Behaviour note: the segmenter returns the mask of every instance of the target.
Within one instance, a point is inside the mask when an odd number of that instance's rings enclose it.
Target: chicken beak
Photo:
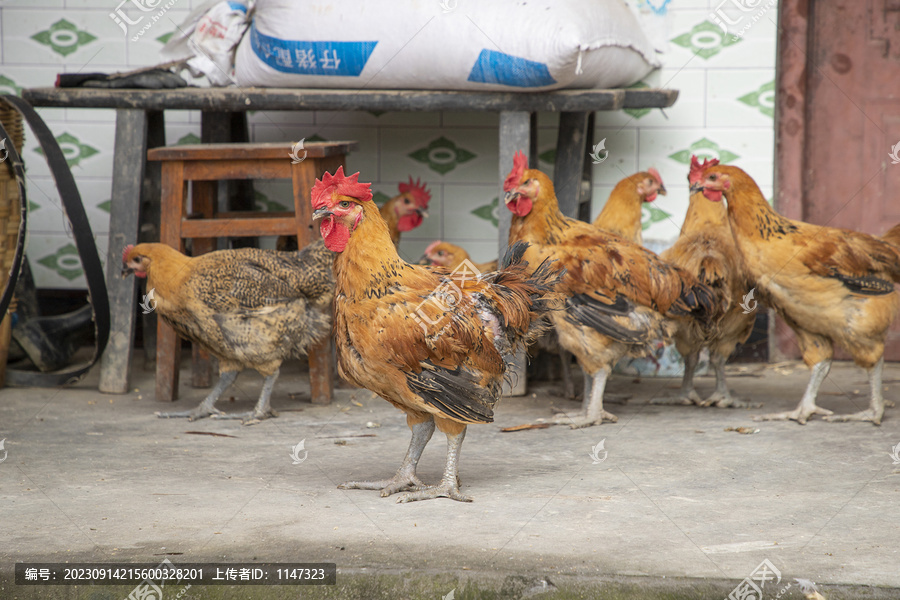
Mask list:
[[[509,204],[511,201],[515,200],[519,197],[520,193],[517,191],[510,191],[505,194],[504,199],[505,204]]]
[[[667,191],[664,185],[662,184],[660,184],[658,190],[658,194],[665,196],[667,195]]]
[[[423,219],[429,217],[428,213],[426,209],[418,208],[417,207],[416,211]]]
[[[692,195],[705,189],[702,183],[700,182],[695,182],[697,183],[692,184],[690,188],[690,194]]]
[[[432,261],[429,258],[427,254],[423,254],[419,259],[417,264],[421,265],[428,266],[432,265]]]
[[[124,266],[121,272],[121,276],[123,279],[126,278],[134,273],[133,269],[127,266]]]
[[[324,207],[315,210],[312,214],[312,218],[313,222],[321,220],[330,216],[333,216],[333,212]]]

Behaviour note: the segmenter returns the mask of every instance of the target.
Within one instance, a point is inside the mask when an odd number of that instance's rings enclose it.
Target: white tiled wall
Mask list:
[[[642,84],[679,89],[680,98],[670,110],[598,112],[595,140],[605,139],[610,158],[594,167],[593,215],[598,213],[615,182],[634,171],[654,165],[661,172],[670,193],[645,211],[645,239],[658,246],[676,238],[687,204],[687,165],[691,152],[728,158],[748,170],[771,199],[773,166],[773,119],[776,5],[770,0],[627,0],[641,16],[655,45],[662,50],[663,68],[647,77]],[[412,260],[436,237],[462,244],[479,261],[495,257],[498,131],[496,114],[460,113],[321,113],[254,112],[250,116],[252,140],[281,141],[314,137],[359,140],[361,149],[348,158],[348,167],[374,183],[374,190],[390,197],[409,176],[426,181],[433,192],[430,217],[420,229],[404,234],[400,252]],[[110,72],[154,64],[165,39],[201,0],[176,0],[164,17],[134,42],[109,17],[121,0],[3,0],[0,4],[0,91],[16,93],[23,87],[51,86],[58,72]],[[105,256],[115,114],[108,110],[43,109],[39,110],[62,144],[79,185],[101,252]],[[25,150],[32,208],[28,251],[39,287],[76,288],[84,285],[49,172],[29,135]],[[199,140],[199,112],[167,112],[167,142]],[[258,185],[258,205],[274,210],[290,204],[289,182],[265,182]],[[541,166],[551,173],[557,115],[541,114],[539,123]],[[727,35],[713,21],[723,15],[732,22],[731,31],[747,28],[740,40]],[[756,8],[741,11],[741,1]]]

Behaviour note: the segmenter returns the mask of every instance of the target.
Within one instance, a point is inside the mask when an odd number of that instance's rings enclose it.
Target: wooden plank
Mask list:
[[[809,0],[784,0],[779,7],[779,22],[776,78],[774,206],[779,213],[791,219],[803,219],[803,202],[807,187],[804,183],[807,131],[808,41],[811,34]],[[768,356],[773,362],[798,358],[796,337],[788,325],[770,309],[768,323]]]
[[[679,93],[677,90],[665,89],[646,88],[642,89],[624,89],[625,95],[622,108],[634,109],[641,108],[664,108],[672,106],[678,98]]]
[[[292,215],[287,218],[258,217],[223,219],[192,219],[182,222],[181,235],[186,239],[190,238],[221,237],[239,237],[295,235],[297,231],[296,221]],[[243,214],[233,212],[225,214]]]
[[[504,199],[503,182],[512,168],[514,154],[518,151],[529,153],[531,137],[531,115],[527,112],[501,112],[499,131],[499,174],[498,241],[498,256],[502,258],[505,254],[508,247],[512,213],[505,206]],[[526,357],[523,349],[514,359],[508,383],[504,383],[503,394],[509,396],[521,396],[527,392],[526,371]]]
[[[271,159],[259,160],[255,159],[203,160],[192,160],[184,161],[184,178],[191,181],[200,180],[216,181],[290,178],[291,160],[286,156],[282,159]],[[229,210],[235,210],[232,206]]]
[[[141,191],[143,180],[147,140],[147,115],[142,109],[122,109],[117,111],[109,231],[109,240],[106,263],[107,273],[106,277],[110,306],[110,334],[107,346],[101,359],[99,388],[101,392],[122,394],[129,391],[129,372],[133,348],[132,344],[136,310],[136,286],[134,278],[123,279],[121,275],[122,263],[122,251],[124,246],[137,241]]]
[[[625,106],[626,94],[634,107],[670,106],[678,95],[669,90],[566,90],[550,92],[485,92],[414,90],[303,89],[265,88],[183,88],[175,90],[123,90],[80,88],[34,88],[23,90],[23,97],[36,106],[103,108],[143,108],[149,110],[178,109],[229,112],[256,110],[318,110],[341,111],[355,110],[412,111],[459,111],[492,112],[510,111],[545,112],[616,110]]]
[[[584,167],[584,162],[587,152],[585,145],[588,118],[589,114],[585,112],[565,112],[560,115],[560,122],[557,142],[556,159],[553,181],[561,212],[565,215],[573,218],[577,217],[581,191],[581,184]]]
[[[238,160],[259,159],[290,159],[293,144],[288,142],[278,142],[276,143],[225,143],[184,145],[156,148],[148,152],[148,160],[154,161],[163,160],[219,160],[234,159]],[[327,156],[342,156],[358,148],[358,142],[351,141],[313,142],[304,143],[304,149],[307,158],[321,158]]]

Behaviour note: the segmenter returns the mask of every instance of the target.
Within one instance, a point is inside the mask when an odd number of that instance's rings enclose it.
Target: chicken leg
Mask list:
[[[726,357],[716,353],[712,353],[711,360],[716,376],[716,390],[704,401],[697,403],[703,407],[714,406],[720,408],[760,408],[762,404],[741,400],[733,396],[728,388],[725,375],[725,367]]]
[[[258,401],[253,411],[241,413],[219,413],[212,416],[216,419],[242,419],[242,425],[251,425],[256,424],[270,417],[277,417],[279,414],[270,407],[270,398],[276,381],[280,373],[280,369],[276,369],[275,372],[267,376],[266,375]]]
[[[446,467],[440,483],[435,486],[427,486],[422,489],[406,493],[398,498],[398,503],[404,503],[444,497],[463,502],[472,502],[473,498],[460,494],[458,478],[458,464],[460,449],[466,433],[467,428],[463,427],[462,431],[456,435],[447,432],[448,448]]]
[[[831,422],[864,421],[869,421],[879,426],[884,413],[884,400],[882,390],[882,373],[884,360],[882,356],[879,360],[869,371],[870,393],[870,404],[869,409],[855,413],[846,415],[833,415],[824,417],[824,420]]]
[[[417,477],[416,472],[417,465],[425,447],[434,433],[435,423],[431,417],[424,421],[411,424],[412,434],[410,445],[401,466],[393,477],[387,480],[369,481],[351,481],[340,484],[339,489],[381,490],[381,496],[386,497],[398,492],[409,489],[418,490],[426,488],[425,484]]]
[[[650,399],[650,404],[659,405],[683,405],[688,406],[694,404],[701,405],[702,401],[694,386],[693,380],[695,371],[699,361],[699,352],[692,352],[684,355],[684,372],[682,380],[681,388],[678,395],[670,397],[668,396]]]
[[[797,408],[791,411],[754,416],[754,421],[787,420],[794,420],[801,424],[805,424],[810,416],[817,414],[825,416],[831,415],[832,411],[817,406],[815,402],[820,386],[829,373],[831,366],[831,360],[829,359],[814,364],[809,382],[805,392]]]
[[[557,424],[569,424],[572,429],[588,427],[602,424],[604,420],[616,423],[619,418],[603,409],[603,397],[606,383],[610,372],[604,368],[600,368],[593,376],[590,387],[585,392],[581,414],[575,417],[571,417],[565,414],[557,416],[553,421]]]
[[[213,389],[201,403],[201,404],[194,409],[189,411],[171,412],[156,412],[155,414],[160,418],[187,418],[191,421],[204,418],[213,415],[223,415],[226,414],[214,407],[215,403],[221,396],[233,383],[237,377],[239,371],[226,371],[221,373],[218,381]]]

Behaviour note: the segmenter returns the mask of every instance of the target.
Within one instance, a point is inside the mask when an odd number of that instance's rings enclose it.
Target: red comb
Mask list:
[[[123,250],[122,257],[122,261],[125,262],[127,261],[127,256],[134,247],[132,244],[127,244]]]
[[[341,165],[332,176],[327,172],[323,175],[321,180],[317,180],[311,191],[312,208],[317,209],[328,206],[334,194],[352,197],[362,201],[370,201],[373,196],[370,188],[372,183],[362,183],[358,182],[359,172],[348,177],[344,175],[343,167]]]
[[[660,174],[655,168],[651,167],[647,169],[647,171],[661,186],[664,185]]]
[[[703,172],[708,168],[719,164],[719,159],[704,159],[704,163],[700,163],[696,156],[694,154],[691,158],[691,166],[688,179],[691,184],[698,182],[702,177]]]
[[[503,188],[506,193],[511,191],[520,184],[527,166],[527,159],[522,151],[517,151],[514,156],[513,168],[504,182]]]
[[[426,248],[424,253],[427,254],[429,253],[443,241],[440,240],[436,240],[433,242]]]
[[[418,178],[414,183],[411,176],[408,183],[400,183],[398,187],[401,194],[409,193],[416,203],[419,208],[427,209],[431,196],[430,192],[426,189],[426,184],[422,184]]]

